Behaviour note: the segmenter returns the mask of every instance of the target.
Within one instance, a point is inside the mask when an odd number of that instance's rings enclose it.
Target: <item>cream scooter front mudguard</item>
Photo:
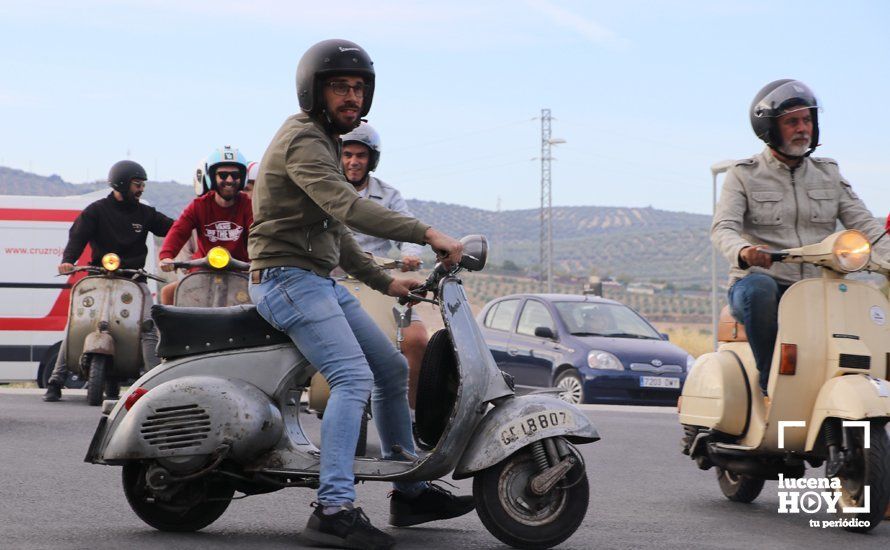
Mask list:
[[[834,377],[824,384],[818,395],[811,419],[807,424],[808,432],[805,449],[807,452],[812,451],[826,418],[839,418],[845,420],[861,420],[886,419],[890,418],[890,383],[884,380],[861,374]]]

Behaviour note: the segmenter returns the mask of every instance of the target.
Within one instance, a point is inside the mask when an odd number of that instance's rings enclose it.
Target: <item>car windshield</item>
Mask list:
[[[616,304],[589,302],[555,302],[554,306],[571,334],[579,336],[601,336],[646,339],[661,339],[661,337],[647,322],[631,309],[621,304]]]

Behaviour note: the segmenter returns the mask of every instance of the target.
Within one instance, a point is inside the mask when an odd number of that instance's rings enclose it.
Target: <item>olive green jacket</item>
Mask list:
[[[837,230],[838,220],[845,228],[861,230],[872,242],[884,231],[883,224],[875,218],[841,175],[836,161],[826,158],[807,157],[793,170],[777,159],[768,148],[758,155],[739,161],[727,172],[711,228],[711,241],[730,262],[730,285],[750,272],[764,272],[786,285],[806,278],[818,276],[818,268],[812,265],[775,263],[768,269],[747,266],[738,256],[743,247],[761,244],[773,249],[786,249],[817,243]],[[883,240],[874,252],[883,259],[888,254]]]
[[[248,247],[252,270],[288,266],[310,270],[325,278],[338,265],[373,288],[385,292],[392,280],[358,246],[346,225],[360,232],[397,241],[424,244],[425,231],[430,227],[414,218],[396,213],[358,195],[342,174],[339,159],[339,143],[326,134],[322,126],[303,112],[288,118],[276,134],[263,157],[253,193],[253,223],[249,230]]]

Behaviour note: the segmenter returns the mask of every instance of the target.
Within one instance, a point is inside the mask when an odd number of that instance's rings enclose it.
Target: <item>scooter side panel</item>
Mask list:
[[[808,431],[805,450],[812,451],[826,417],[830,417],[851,420],[867,420],[879,418],[890,418],[890,383],[884,380],[864,375],[849,375],[833,378],[825,383],[818,395],[812,417],[807,424]]]
[[[680,424],[710,428],[731,435],[742,435],[747,425],[747,420],[751,405],[749,389],[744,369],[737,348],[747,347],[747,343],[734,343],[721,346],[721,351],[703,355],[696,361],[687,377],[682,393],[679,410]]]
[[[585,443],[600,440],[598,432],[584,414],[571,405],[555,397],[540,395],[528,395],[514,398],[495,408],[486,415],[467,446],[453,474],[454,479],[461,479],[494,465],[533,442],[547,438],[562,436],[574,442]]]
[[[166,382],[154,388],[137,401],[111,436],[101,458],[108,462],[126,460],[200,456],[208,456],[227,446],[229,455],[240,462],[247,461],[272,447],[282,436],[283,424],[281,414],[268,397],[255,387],[241,380],[206,376],[188,376]]]

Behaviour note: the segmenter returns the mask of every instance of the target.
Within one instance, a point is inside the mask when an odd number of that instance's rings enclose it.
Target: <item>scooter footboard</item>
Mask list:
[[[94,462],[115,463],[123,460],[208,456],[227,445],[229,455],[241,462],[246,462],[275,445],[282,436],[284,423],[280,412],[260,389],[242,380],[203,376],[188,376],[162,383],[140,397],[120,421],[111,426],[100,426],[104,445],[94,442],[87,457]]]
[[[468,478],[477,472],[494,465],[524,447],[538,440],[561,436],[574,443],[589,443],[600,439],[596,429],[583,413],[573,406],[555,397],[536,395],[516,397],[495,408],[485,416],[465,450],[453,474],[454,479]]]

